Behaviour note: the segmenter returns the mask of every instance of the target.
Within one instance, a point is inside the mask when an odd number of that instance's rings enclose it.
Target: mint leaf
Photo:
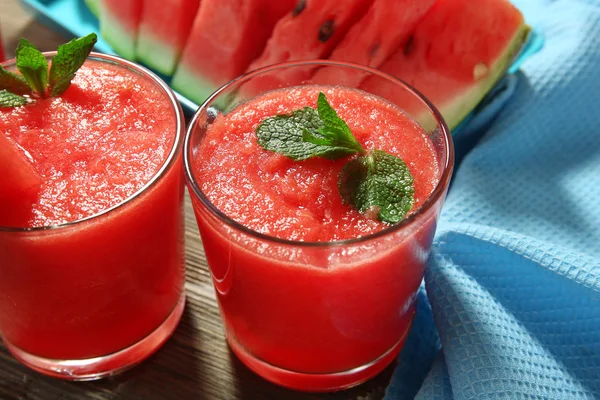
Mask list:
[[[29,99],[25,97],[12,93],[6,90],[0,90],[0,108],[4,108],[21,106],[27,104],[29,101]]]
[[[26,80],[21,76],[13,73],[0,66],[0,90],[7,90],[13,93],[20,94],[24,94],[30,92],[30,89],[28,85]]]
[[[288,114],[279,115],[265,119],[258,127],[256,131],[258,144],[267,150],[278,152],[298,161],[318,156],[333,159],[354,154],[356,150],[334,144],[331,140],[321,136],[319,130],[325,126],[316,110],[310,107],[306,107]],[[303,140],[306,138],[316,138],[313,140]]]
[[[46,59],[42,53],[32,44],[24,38],[21,38],[16,50],[16,60],[17,67],[31,89],[36,92],[41,96],[44,97],[48,79],[48,64]]]
[[[414,203],[414,187],[413,178],[407,166],[402,159],[380,150],[374,150],[368,154],[355,158],[346,164],[341,171],[338,180],[338,187],[344,201],[353,205],[361,213],[371,217],[377,217],[380,221],[393,224],[401,221],[412,207]]]
[[[345,122],[339,117],[334,109],[328,103],[324,94],[320,92],[317,104],[318,110],[308,107],[293,112],[289,114],[275,116],[264,120],[257,129],[258,144],[267,150],[281,153],[297,161],[319,156],[330,159],[334,159],[361,152],[365,152],[361,145],[354,137]]]
[[[92,50],[98,38],[94,32],[84,37],[75,39],[58,47],[56,56],[53,58],[49,76],[50,96],[58,96],[64,93],[70,85],[71,81],[75,76],[76,71],[81,67]]]
[[[340,118],[335,110],[330,105],[327,100],[325,95],[321,92],[318,97],[317,108],[319,116],[325,125],[319,130],[319,134],[324,138],[329,140],[334,146],[346,147],[360,153],[365,153],[364,149],[356,139],[347,125],[345,121]],[[309,140],[313,138],[311,137],[305,140]]]

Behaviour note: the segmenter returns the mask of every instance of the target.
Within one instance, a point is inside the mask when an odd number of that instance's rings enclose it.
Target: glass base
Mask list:
[[[28,367],[45,375],[71,381],[84,381],[95,380],[115,375],[135,366],[158,350],[172,334],[180,321],[185,305],[185,293],[183,293],[172,312],[158,328],[138,342],[127,348],[109,355],[87,359],[71,360],[60,360],[43,358],[28,353],[13,345],[4,338],[2,338],[5,345],[15,358]]]
[[[396,358],[403,345],[410,326],[400,339],[385,353],[376,359],[365,365],[345,371],[325,374],[311,373],[302,373],[280,368],[259,359],[251,354],[231,335],[227,335],[228,344],[239,359],[251,370],[268,381],[290,389],[307,392],[332,392],[351,388],[367,381],[380,373]]]

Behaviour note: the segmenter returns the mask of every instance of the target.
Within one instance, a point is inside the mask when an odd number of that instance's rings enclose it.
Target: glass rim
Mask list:
[[[211,214],[228,226],[258,239],[279,244],[313,248],[339,246],[357,244],[379,238],[402,230],[413,223],[432,208],[444,194],[446,189],[449,185],[454,165],[454,148],[450,130],[441,114],[433,104],[423,95],[407,83],[393,76],[370,67],[353,63],[325,60],[305,60],[303,61],[292,61],[271,65],[248,72],[232,80],[219,88],[202,103],[194,115],[188,126],[184,141],[183,156],[185,176],[193,195],[199,199],[203,205],[207,207]],[[425,202],[406,218],[399,222],[374,233],[367,235],[349,239],[330,241],[301,241],[285,239],[268,234],[264,234],[247,227],[228,216],[216,207],[206,196],[200,188],[192,172],[191,139],[199,121],[199,116],[205,112],[210,104],[224,92],[233,87],[238,86],[252,78],[267,72],[285,68],[307,66],[325,66],[354,68],[378,76],[404,88],[422,101],[434,118],[444,139],[446,161],[438,183]]]
[[[153,81],[162,91],[167,97],[175,113],[176,123],[175,139],[168,155],[156,173],[139,189],[131,195],[122,201],[102,211],[80,219],[59,224],[35,227],[8,227],[0,225],[0,232],[39,232],[56,230],[76,226],[105,216],[135,200],[154,186],[175,163],[178,155],[182,150],[181,144],[184,138],[185,126],[185,122],[181,106],[171,88],[157,75],[145,67],[118,56],[105,54],[91,51],[88,60],[112,63],[126,68],[140,75]],[[14,58],[0,63],[1,66],[6,67],[16,65],[16,61]],[[42,52],[46,59],[50,59],[56,55],[56,51]]]

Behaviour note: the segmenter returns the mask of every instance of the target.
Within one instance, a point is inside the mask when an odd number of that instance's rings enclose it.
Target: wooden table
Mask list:
[[[187,306],[181,322],[171,339],[153,356],[135,368],[116,377],[99,381],[74,383],[51,379],[29,370],[13,359],[0,343],[0,400],[26,400],[141,399],[146,400],[161,399],[257,399],[356,399],[367,400],[382,399],[393,370],[392,365],[375,379],[348,391],[320,395],[299,393],[280,388],[262,379],[249,370],[235,357],[226,344],[215,296],[202,246],[189,201],[186,199]],[[7,55],[11,58],[19,37],[26,37],[43,51],[53,50],[68,39],[36,22],[33,16],[22,8],[18,0],[0,0],[0,27]]]

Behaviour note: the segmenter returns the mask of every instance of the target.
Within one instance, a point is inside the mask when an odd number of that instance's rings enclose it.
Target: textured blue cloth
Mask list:
[[[416,319],[386,394],[387,399],[600,399],[600,0],[514,0],[530,24],[544,33],[545,47],[525,62],[517,75],[505,83],[504,97],[511,97],[495,119],[491,120],[505,101],[490,102],[455,139],[458,148],[466,155],[458,168],[442,214],[426,275]]]

